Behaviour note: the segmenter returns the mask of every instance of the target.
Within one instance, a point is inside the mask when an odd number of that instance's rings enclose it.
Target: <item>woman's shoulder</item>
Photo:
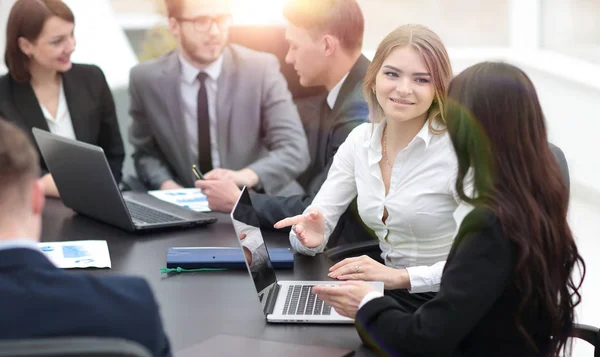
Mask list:
[[[105,77],[103,71],[98,66],[91,64],[87,64],[73,63],[71,68],[69,71],[65,72],[73,77],[84,78],[88,80],[93,78],[102,79]]]
[[[499,218],[493,210],[487,207],[475,207],[465,216],[460,225],[456,238],[458,240],[470,234],[480,234],[486,232],[495,232],[492,235],[486,234],[486,236],[503,236],[502,229]]]
[[[360,124],[356,127],[349,133],[348,138],[349,139],[357,143],[363,143],[370,140],[377,127],[382,124],[376,124],[368,122]]]

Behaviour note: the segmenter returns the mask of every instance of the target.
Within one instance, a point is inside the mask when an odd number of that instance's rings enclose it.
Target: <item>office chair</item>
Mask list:
[[[379,240],[372,234],[365,230],[364,235],[368,238],[364,241],[348,244],[341,245],[329,248],[324,253],[328,258],[334,261],[340,261],[346,258],[359,256],[363,255],[367,255],[379,262],[382,262],[380,257],[381,253],[379,246]],[[568,192],[570,188],[570,178],[568,166],[565,156],[559,148],[553,144],[550,143],[550,148],[556,159],[560,167],[567,190]],[[357,216],[356,219],[360,219]]]
[[[0,340],[0,357],[153,357],[146,348],[135,342],[117,338],[83,337],[51,337],[53,338]]]
[[[574,324],[574,327],[571,333],[572,337],[587,341],[589,343],[594,346],[594,357],[600,357],[600,333],[599,328],[587,325],[579,324]]]

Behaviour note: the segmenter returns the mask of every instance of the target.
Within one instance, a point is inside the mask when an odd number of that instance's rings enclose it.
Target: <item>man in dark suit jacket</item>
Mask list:
[[[302,213],[311,202],[325,180],[334,156],[338,148],[354,128],[368,120],[368,107],[363,95],[363,81],[370,62],[361,54],[364,23],[362,12],[355,0],[328,2],[316,0],[294,0],[287,3],[283,12],[289,23],[286,30],[286,38],[291,46],[286,57],[286,62],[293,65],[300,78],[300,84],[304,86],[324,86],[327,90],[327,94],[296,101],[308,140],[311,162],[310,166],[299,176],[298,181],[305,190],[304,194],[285,197],[254,193],[251,197],[257,211],[262,228],[272,228],[274,223],[284,218]],[[232,186],[204,181],[197,181],[196,186],[202,188],[207,195],[211,209],[226,212],[231,211],[240,191]],[[344,219],[348,213],[339,221],[338,230],[345,224],[357,224],[355,219]],[[344,238],[350,238],[347,234],[359,226],[344,230]],[[324,29],[319,29],[315,24],[327,24]],[[336,244],[336,239],[332,239],[332,245]]]
[[[44,196],[43,182],[38,179],[38,158],[34,148],[24,133],[11,123],[0,118],[0,210],[0,289],[0,339],[15,339],[53,337],[111,337],[127,339],[143,345],[155,356],[171,356],[170,345],[163,328],[156,301],[147,282],[140,278],[117,276],[98,276],[63,271],[54,266],[36,246],[40,236]]]

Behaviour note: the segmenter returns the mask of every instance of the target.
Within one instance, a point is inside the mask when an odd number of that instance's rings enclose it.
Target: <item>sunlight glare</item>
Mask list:
[[[286,0],[231,0],[231,9],[234,23],[238,25],[282,25],[286,23],[282,13],[284,4]]]

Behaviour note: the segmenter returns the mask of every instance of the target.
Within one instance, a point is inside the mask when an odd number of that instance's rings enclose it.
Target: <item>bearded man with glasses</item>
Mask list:
[[[232,19],[228,0],[166,0],[170,29],[179,43],[177,49],[157,59],[140,64],[131,70],[129,91],[131,100],[130,113],[133,119],[128,138],[134,148],[133,158],[138,176],[148,189],[173,189],[183,187],[193,187],[195,178],[191,169],[192,165],[197,165],[207,181],[233,183],[240,187],[246,186],[260,192],[275,194],[283,192],[294,193],[288,186],[294,184],[294,179],[308,167],[309,157],[306,136],[285,79],[279,70],[279,62],[275,56],[228,43],[228,34]]]

